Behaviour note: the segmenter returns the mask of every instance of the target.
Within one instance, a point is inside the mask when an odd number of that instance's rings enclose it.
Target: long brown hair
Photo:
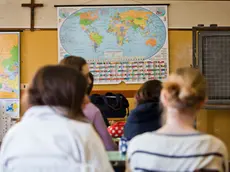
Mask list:
[[[86,94],[87,82],[84,76],[78,71],[72,68],[65,66],[45,66],[38,70],[33,79],[30,85],[27,94],[28,98],[28,104],[31,106],[40,106],[44,105],[51,106],[56,106],[61,107],[66,109],[67,111],[66,117],[73,119],[84,120],[84,116],[82,110],[82,105],[84,101],[84,98]]]

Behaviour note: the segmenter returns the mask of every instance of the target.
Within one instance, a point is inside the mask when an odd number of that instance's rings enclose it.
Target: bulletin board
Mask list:
[[[213,31],[211,27],[204,31],[199,31],[197,50],[198,50],[198,59],[199,63],[198,65],[201,71],[204,75],[207,81],[208,85],[208,99],[207,104],[212,105],[228,105],[227,108],[230,109],[230,74],[230,48],[229,50],[230,42],[230,27],[226,28],[229,30],[220,30],[221,28],[214,30]]]
[[[0,142],[6,132],[12,125],[12,119],[15,119],[19,118],[20,108],[20,53],[20,33],[14,32],[0,32]]]
[[[58,44],[59,54],[59,60],[60,60],[70,55],[80,56],[86,59],[89,63],[90,69],[94,76],[94,80],[95,84],[117,84],[123,82],[130,84],[142,83],[148,80],[155,79],[163,80],[167,77],[169,65],[168,58],[168,28],[167,5],[129,5],[97,6],[92,6],[58,7],[58,36],[59,40]]]

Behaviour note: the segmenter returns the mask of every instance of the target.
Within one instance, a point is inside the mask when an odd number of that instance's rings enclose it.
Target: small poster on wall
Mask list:
[[[15,119],[19,118],[20,109],[19,106],[19,101],[16,99],[12,100],[4,100],[4,105],[5,115],[6,115],[12,118],[17,118]]]

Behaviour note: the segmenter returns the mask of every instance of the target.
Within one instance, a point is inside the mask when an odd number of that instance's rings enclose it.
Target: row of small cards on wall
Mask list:
[[[90,71],[93,73],[94,77],[96,83],[107,82],[115,81],[113,82],[123,81],[133,83],[140,83],[147,80],[157,79],[161,80],[166,78],[168,73],[167,68],[167,63],[163,60],[159,61],[149,61],[129,62],[96,62],[90,63]]]
[[[19,99],[0,99],[0,114],[2,117],[6,116],[10,117],[14,119],[15,117],[15,119],[19,118],[20,114],[19,116],[20,112],[20,103]]]

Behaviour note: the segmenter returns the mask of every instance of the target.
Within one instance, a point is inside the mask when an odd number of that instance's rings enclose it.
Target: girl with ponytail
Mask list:
[[[151,132],[140,135],[131,140],[127,154],[128,156],[127,170],[134,171],[204,171],[228,171],[228,152],[222,141],[215,137],[207,134],[201,133],[194,128],[194,124],[196,115],[202,107],[206,99],[206,82],[204,77],[197,69],[189,68],[179,68],[175,73],[171,74],[167,80],[162,85],[162,89],[160,98],[164,109],[165,125],[155,132]]]

